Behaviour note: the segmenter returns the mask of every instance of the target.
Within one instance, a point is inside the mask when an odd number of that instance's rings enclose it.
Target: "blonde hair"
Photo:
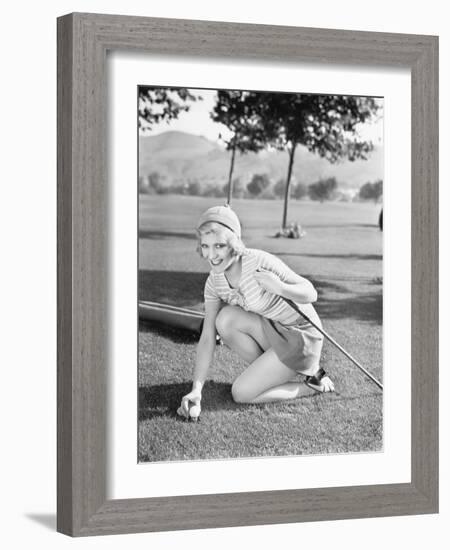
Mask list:
[[[226,243],[230,248],[233,256],[242,256],[245,252],[246,248],[240,237],[239,237],[229,228],[217,222],[206,222],[196,230],[198,240],[196,250],[199,255],[203,258],[201,247],[201,237],[204,235],[211,234],[224,236]]]

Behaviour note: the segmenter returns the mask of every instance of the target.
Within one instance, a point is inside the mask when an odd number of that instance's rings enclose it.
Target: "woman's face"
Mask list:
[[[237,256],[233,256],[231,247],[229,246],[226,238],[224,234],[211,232],[200,236],[200,245],[202,257],[208,261],[212,269],[216,273],[224,273],[234,262]]]

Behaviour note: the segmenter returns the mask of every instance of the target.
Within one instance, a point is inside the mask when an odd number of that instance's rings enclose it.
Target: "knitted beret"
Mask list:
[[[227,205],[225,206],[218,206],[212,207],[207,210],[201,215],[197,224],[197,230],[203,225],[208,222],[215,222],[221,224],[232,230],[240,239],[241,235],[241,226],[238,218],[234,211]]]

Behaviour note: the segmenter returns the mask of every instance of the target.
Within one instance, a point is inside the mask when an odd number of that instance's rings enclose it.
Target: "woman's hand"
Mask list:
[[[281,295],[283,287],[283,282],[272,272],[260,269],[256,271],[254,277],[258,284],[267,291],[273,294],[277,295]]]
[[[194,389],[189,393],[184,396],[181,401],[181,404],[177,411],[177,414],[184,417],[184,418],[189,419],[190,415],[189,411],[192,406],[196,406],[199,410],[202,396],[201,389]]]

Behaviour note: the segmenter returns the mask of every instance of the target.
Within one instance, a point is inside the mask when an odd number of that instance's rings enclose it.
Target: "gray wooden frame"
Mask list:
[[[226,23],[75,13],[58,18],[58,431],[57,530],[75,536],[282,523],[382,516],[434,513],[438,511],[438,37]],[[106,500],[106,393],[108,354],[107,256],[108,252],[108,183],[106,169],[106,53],[110,50],[133,50],[155,54],[210,56],[262,60],[404,67],[411,69],[412,81],[412,380],[412,483],[347,487],[119,500]]]

